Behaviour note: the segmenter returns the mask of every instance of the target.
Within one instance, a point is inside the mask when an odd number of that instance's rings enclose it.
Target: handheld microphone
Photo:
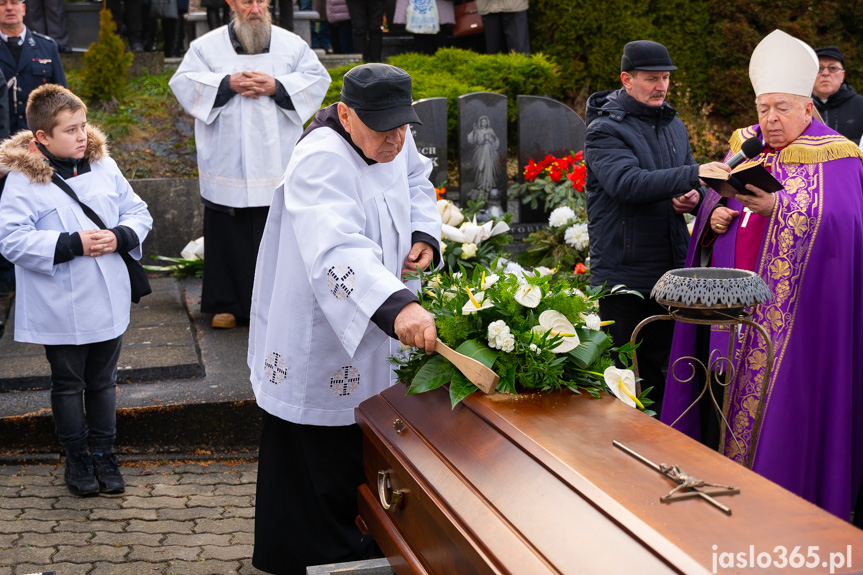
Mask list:
[[[746,160],[753,158],[760,154],[764,147],[756,135],[745,141],[741,146],[741,150],[732,156],[726,163],[729,167],[734,168]]]

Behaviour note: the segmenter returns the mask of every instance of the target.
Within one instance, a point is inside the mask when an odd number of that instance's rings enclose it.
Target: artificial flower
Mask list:
[[[473,243],[465,243],[461,245],[462,253],[460,257],[465,260],[473,258],[476,255],[478,248],[477,244]]]
[[[483,290],[487,289],[493,285],[499,280],[499,276],[496,274],[491,274],[486,276],[484,272],[481,281],[481,286],[480,286]]]
[[[478,244],[496,235],[509,231],[510,227],[505,221],[500,221],[496,223],[489,221],[479,226],[475,217],[472,221],[464,222],[458,229],[445,223],[442,227],[442,233],[445,238],[454,241],[462,243],[473,243]]]
[[[543,266],[539,266],[535,268],[534,267],[534,271],[539,273],[541,278],[542,277],[553,275],[557,271],[554,269]]]
[[[540,334],[548,334],[552,336],[559,336],[563,339],[551,350],[554,353],[565,353],[574,349],[580,344],[580,340],[575,332],[575,328],[563,314],[554,310],[546,310],[539,315],[539,325],[533,327],[531,331]]]
[[[549,217],[549,226],[554,227],[564,226],[569,220],[577,218],[575,213],[569,206],[561,206],[552,211]]]
[[[589,238],[587,224],[585,223],[577,223],[568,228],[565,233],[564,239],[567,244],[579,251],[585,250],[589,244]]]
[[[592,330],[598,331],[601,327],[601,321],[600,317],[596,314],[590,313],[592,314],[583,314],[582,317],[586,328]]]
[[[505,352],[512,352],[514,348],[515,339],[511,332],[510,327],[502,320],[497,320],[488,325],[488,343],[491,348],[500,349]]]
[[[611,365],[605,370],[603,375],[606,383],[613,394],[626,404],[632,407],[636,407],[636,403],[641,409],[645,408],[636,396],[636,385],[634,373],[630,370],[626,369],[620,369]]]
[[[437,208],[441,217],[442,223],[451,226],[459,226],[464,220],[464,216],[457,206],[450,201],[441,199],[437,201]]]
[[[181,258],[187,260],[204,260],[204,237],[199,237],[198,239],[188,242],[186,246],[181,250],[180,255]]]
[[[529,308],[535,308],[540,302],[542,298],[541,288],[538,286],[525,283],[525,284],[520,285],[513,297],[520,304]]]
[[[490,299],[485,301],[485,294],[481,291],[474,294],[471,292],[470,288],[466,288],[469,298],[469,299],[464,305],[462,309],[462,315],[468,315],[493,306],[493,303]]]

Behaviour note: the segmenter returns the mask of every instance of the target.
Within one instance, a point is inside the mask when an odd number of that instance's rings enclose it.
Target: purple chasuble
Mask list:
[[[774,363],[755,445],[752,441],[756,406],[765,370],[766,346],[754,328],[734,329],[732,357],[735,377],[730,385],[727,420],[740,442],[739,448],[728,429],[722,432],[721,451],[742,464],[751,450],[755,453],[752,470],[847,521],[863,477],[863,297],[859,296],[863,282],[863,155],[856,145],[814,119],[809,128],[776,156],[772,174],[784,185],[762,239],[755,269],[770,289],[774,298],[756,308],[752,319],[768,331],[774,346]],[[669,425],[694,401],[700,391],[695,384],[676,382],[670,366],[661,420]],[[677,323],[669,364],[682,380],[691,372],[691,361],[675,359],[695,355],[696,325]],[[700,206],[687,258],[687,267],[699,266],[702,239],[711,213],[722,198],[711,189]],[[736,220],[714,243],[713,266],[733,268],[738,228]],[[727,355],[730,330],[726,327],[711,327],[710,352]],[[699,409],[695,407],[674,427],[699,440],[700,432]],[[731,154],[748,138],[761,133],[758,125],[736,131],[731,140]],[[729,198],[728,206],[743,213],[741,204]]]

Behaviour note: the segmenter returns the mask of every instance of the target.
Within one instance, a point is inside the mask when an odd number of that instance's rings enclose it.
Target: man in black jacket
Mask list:
[[[652,315],[666,312],[648,296],[656,281],[668,270],[683,267],[690,235],[683,214],[696,211],[703,193],[699,178],[700,168],[693,158],[686,129],[676,112],[666,101],[670,72],[676,69],[665,47],[655,42],[641,40],[626,44],[621,62],[622,89],[595,93],[588,99],[586,116],[588,125],[585,148],[587,175],[586,197],[589,220],[591,285],[610,289],[621,284],[645,297],[628,294],[611,295],[600,300],[600,316],[603,321],[614,320],[609,332],[617,346],[625,344],[640,321]],[[637,355],[642,388],[654,387],[649,397],[655,401],[654,410],[660,411],[665,379],[661,372],[667,363],[673,329],[673,322],[654,322],[642,330]]]
[[[813,88],[812,98],[818,111],[826,125],[859,145],[863,134],[863,95],[857,94],[853,88],[845,81],[845,62],[843,54],[838,47],[831,46],[814,50],[819,60],[819,72]]]

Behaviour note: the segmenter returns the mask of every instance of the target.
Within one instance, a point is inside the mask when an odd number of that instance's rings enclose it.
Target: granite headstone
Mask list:
[[[430,159],[433,165],[430,180],[434,186],[439,187],[447,180],[447,97],[435,97],[418,100],[413,103],[413,107],[422,122],[421,125],[411,124],[410,128],[419,152]]]
[[[460,175],[460,197],[462,206],[466,206],[468,201],[482,197],[486,199],[486,206],[492,215],[505,209],[507,180],[506,164],[507,142],[507,97],[501,94],[478,92],[459,96],[459,153]]]

